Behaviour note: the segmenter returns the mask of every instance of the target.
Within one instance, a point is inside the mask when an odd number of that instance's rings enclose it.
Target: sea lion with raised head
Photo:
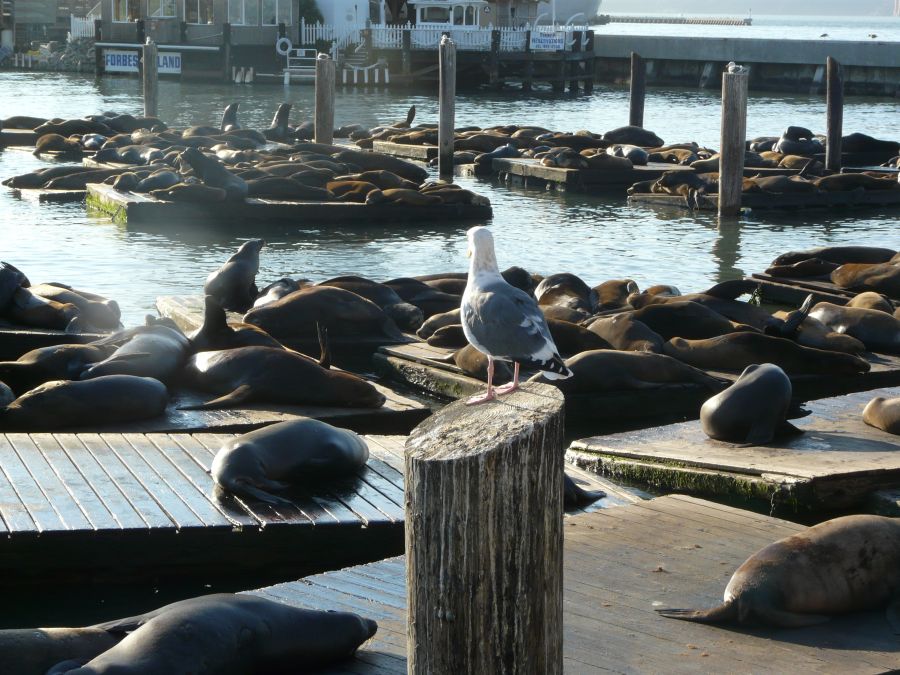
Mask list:
[[[353,475],[366,464],[369,454],[367,443],[357,434],[314,419],[300,418],[275,424],[243,434],[226,442],[218,451],[212,463],[211,473],[217,485],[231,493],[275,504],[292,502],[270,493],[285,490],[296,484],[315,482],[321,487],[320,481]]]
[[[63,381],[57,380],[46,382],[20,396],[0,412],[0,428],[4,431],[50,431],[60,429],[128,422],[153,418],[164,413],[169,397],[165,384],[152,378],[127,375],[110,375],[82,381]]]
[[[267,140],[281,142],[289,140],[293,135],[293,130],[289,125],[289,118],[292,104],[286,102],[279,105],[274,116],[271,124],[268,129],[263,130],[263,135]]]
[[[222,119],[220,124],[220,128],[222,132],[241,129],[241,127],[237,120],[237,115],[239,106],[239,102],[234,102],[228,105],[227,105],[223,113]]]
[[[251,594],[212,594],[173,603],[145,614],[104,623],[91,627],[125,637],[116,645],[83,665],[74,660],[55,665],[46,675],[112,675],[125,672],[146,675],[196,673],[247,675],[262,673],[274,675],[313,671],[351,657],[359,646],[375,634],[377,627],[375,622],[347,612],[302,609]]]
[[[350,373],[322,368],[314,359],[292,351],[268,347],[253,346],[225,350],[200,352],[191,357],[185,370],[187,378],[199,389],[222,395],[206,403],[182,408],[188,410],[203,410],[236,406],[241,403],[264,402],[294,405],[311,405],[377,408],[382,406],[386,399],[372,384]]]
[[[224,309],[243,312],[252,307],[258,293],[255,278],[259,270],[259,253],[266,243],[263,239],[251,239],[240,246],[237,252],[230,256],[220,268],[209,274],[204,284],[204,293],[213,297]]]
[[[779,434],[796,434],[798,430],[785,420],[791,404],[792,388],[790,380],[781,368],[769,363],[751,365],[745,368],[735,383],[704,402],[700,410],[700,423],[705,434],[711,438],[732,443],[762,445],[767,443]]]
[[[708,610],[677,609],[656,609],[666,617],[704,623],[762,624],[785,628],[801,627],[823,623],[832,615],[888,606],[888,620],[895,633],[900,633],[900,519],[869,515],[852,515],[826,521],[801,532],[776,541],[753,554],[734,573],[725,590],[723,604]]]
[[[228,324],[225,311],[213,296],[207,295],[204,301],[204,317],[202,326],[187,336],[195,352],[221,350],[249,346],[266,346],[285,349],[281,343],[257,326],[245,323]]]

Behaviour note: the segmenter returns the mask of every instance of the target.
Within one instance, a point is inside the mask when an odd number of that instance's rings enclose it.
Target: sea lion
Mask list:
[[[629,295],[639,292],[639,288],[636,282],[630,279],[616,279],[609,280],[595,286],[592,290],[597,300],[596,310],[600,311],[610,309],[614,309],[624,307],[627,303],[627,299]]]
[[[872,609],[888,605],[888,619],[895,632],[900,632],[900,601],[900,519],[869,515],[852,515],[825,521],[802,532],[779,540],[755,553],[736,570],[725,589],[723,605],[707,610],[657,609],[662,616],[704,623],[758,623],[785,628],[808,626],[826,622],[829,615]]]
[[[467,344],[453,353],[451,358],[454,364],[461,369],[463,373],[480,380],[486,382],[488,362],[487,356],[481,352],[471,344]],[[511,381],[513,377],[513,371],[505,361],[494,361],[493,383],[498,384],[503,384]]]
[[[233,102],[225,107],[220,125],[221,132],[222,131],[236,130],[242,128],[241,127],[237,120],[237,115],[239,106],[239,102]]]
[[[594,310],[597,300],[596,293],[579,277],[570,273],[557,273],[544,278],[537,286],[534,291],[534,295],[539,305],[560,305],[589,312]]]
[[[884,295],[873,291],[867,291],[858,294],[845,304],[848,307],[862,308],[882,311],[891,314],[894,312],[893,302]]]
[[[266,243],[263,239],[252,239],[244,242],[234,254],[219,268],[208,275],[204,284],[204,293],[213,297],[224,309],[243,312],[252,307],[258,293],[255,281],[259,268],[259,253]]]
[[[93,170],[80,165],[76,166],[67,166],[56,166],[40,169],[8,178],[2,181],[3,185],[13,188],[33,189],[41,187],[51,180],[56,178],[85,172]]]
[[[414,206],[430,206],[442,203],[442,199],[435,195],[424,194],[416,190],[412,190],[399,188],[393,188],[381,191],[377,189],[369,192],[366,198],[365,203],[369,205],[384,204],[400,204]]]
[[[51,179],[42,186],[46,189],[63,190],[85,190],[88,183],[100,183],[111,176],[116,175],[126,170],[118,167],[117,169],[94,169],[86,170]]]
[[[309,284],[307,280],[296,280],[289,278],[283,278],[270,284],[259,291],[253,305],[255,307],[264,305],[279,299]]]
[[[739,324],[700,303],[679,299],[673,301],[657,304],[650,304],[633,312],[633,317],[667,340],[674,337],[681,337],[689,339],[702,339],[742,331],[754,331],[755,329],[745,324]]]
[[[860,188],[867,190],[900,190],[900,183],[893,177],[880,178],[863,173],[842,173],[822,177],[815,180],[815,185],[821,190],[828,192],[850,191]]]
[[[362,171],[373,170],[386,170],[418,184],[422,183],[427,177],[427,171],[422,167],[398,158],[382,154],[346,149],[341,149],[332,155],[335,161],[358,166]]]
[[[17,394],[21,395],[39,385],[52,380],[76,380],[88,364],[95,363],[108,357],[116,348],[112,345],[82,344],[60,344],[30,350],[14,361],[0,362],[0,380],[10,386]]]
[[[118,342],[123,339],[128,340],[108,357],[101,361],[91,364],[82,371],[79,379],[85,380],[108,375],[123,374],[154,378],[166,383],[170,382],[179,374],[184,363],[192,350],[191,343],[181,331],[161,323],[154,323],[126,330],[94,343],[99,345]]]
[[[620,144],[614,144],[606,149],[606,153],[615,157],[624,157],[631,161],[633,165],[646,166],[648,162],[648,155],[647,151],[634,145]]]
[[[859,246],[834,246],[832,247],[822,247],[810,249],[803,251],[792,251],[780,255],[773,260],[772,265],[790,265],[811,258],[815,258],[840,265],[848,263],[881,263],[890,261],[897,251],[893,249],[879,247]]]
[[[377,626],[375,622],[347,612],[302,609],[249,594],[213,594],[176,602],[145,614],[96,625],[93,628],[119,635],[128,634],[118,644],[82,666],[71,661],[61,663],[49,671],[48,675],[110,675],[127,672],[149,674],[172,673],[229,673],[244,675],[255,673],[291,673],[314,670],[351,657],[360,645],[375,634]]]
[[[611,143],[628,144],[644,147],[657,148],[664,145],[664,141],[654,133],[648,130],[638,126],[625,126],[613,129],[604,133],[602,139]]]
[[[866,405],[863,411],[863,419],[865,423],[869,425],[895,435],[900,435],[900,398],[894,398],[888,399],[884,397],[875,397]]]
[[[137,187],[142,179],[137,173],[129,171],[112,177],[112,188],[119,192],[131,192],[136,191]],[[104,183],[109,185],[109,178]]]
[[[664,341],[662,337],[636,318],[629,312],[607,317],[601,317],[591,322],[587,328],[608,342],[615,350],[662,353]]]
[[[27,288],[19,285],[14,292],[3,313],[13,321],[26,326],[62,330],[76,317],[80,314],[79,308],[72,304],[58,302],[44,298],[33,293]]]
[[[831,281],[840,287],[858,291],[871,291],[884,294],[890,298],[900,299],[900,263],[889,262],[880,264],[850,263],[842,265],[833,271],[830,276]]]
[[[546,320],[552,339],[561,355],[574,355],[584,351],[600,349],[612,349],[611,344],[596,333],[569,321],[550,318]]]
[[[333,201],[336,195],[329,189],[308,185],[291,177],[266,176],[259,178],[246,180],[248,192],[247,197],[293,201],[305,201],[326,202]]]
[[[168,402],[168,393],[164,384],[152,378],[127,375],[111,375],[80,381],[63,381],[57,380],[46,382],[20,396],[0,412],[0,429],[7,431],[48,431],[92,425],[128,422],[152,418],[162,414]]]
[[[685,363],[707,370],[740,371],[750,365],[767,362],[777,365],[790,374],[853,375],[869,371],[870,366],[866,360],[851,354],[828,351],[802,346],[788,339],[751,332],[737,332],[705,339],[691,340],[675,337],[663,344],[663,352]]]
[[[461,295],[445,293],[432,288],[424,282],[411,278],[398,278],[383,282],[387,286],[391,287],[403,300],[420,308],[423,312],[426,318],[458,308],[461,304]]]
[[[157,199],[168,201],[206,204],[224,202],[227,198],[227,193],[223,188],[212,187],[199,183],[179,183],[169,188],[163,189],[151,190],[149,194]]]
[[[13,298],[19,287],[23,286],[28,287],[30,283],[25,275],[13,265],[5,262],[0,262],[0,313],[4,309]]]
[[[35,144],[35,149],[32,154],[39,156],[44,153],[50,152],[71,153],[78,154],[82,153],[82,146],[77,142],[58,134],[51,133],[39,137]]]
[[[423,339],[427,339],[442,327],[452,325],[461,325],[460,309],[456,308],[447,312],[433,315],[426,320],[424,322],[416,332],[417,336]]]
[[[0,654],[4,655],[6,675],[43,675],[55,665],[62,661],[71,660],[81,663],[89,661],[116,645],[124,635],[97,628],[40,628],[0,630]]]
[[[138,182],[133,191],[137,193],[147,193],[156,190],[164,190],[172,187],[182,182],[182,177],[177,172],[169,170],[159,170],[143,178]]]
[[[30,116],[18,115],[0,120],[0,129],[12,129],[33,130],[49,121],[45,118],[36,117]]]
[[[243,321],[260,327],[278,340],[314,339],[317,335],[316,324],[327,328],[331,336],[353,340],[367,338],[387,343],[408,341],[395,324],[378,305],[350,291],[330,286],[310,286],[291,293],[276,301],[248,310]]]
[[[286,348],[281,343],[257,326],[245,323],[228,324],[225,311],[213,296],[206,294],[204,302],[204,319],[201,327],[187,336],[195,352],[221,350],[247,346],[267,346],[277,348]]]
[[[39,137],[47,134],[56,134],[67,137],[92,133],[96,133],[107,136],[111,136],[115,135],[116,131],[103,122],[84,119],[71,119],[57,121],[49,120],[35,128],[34,131]]]
[[[390,125],[395,128],[410,128],[415,117],[416,113],[416,105],[411,105],[407,112],[406,118],[402,121]]]
[[[226,442],[218,451],[212,463],[211,474],[217,485],[229,492],[274,504],[292,502],[269,493],[285,490],[295,484],[316,481],[316,487],[321,487],[321,480],[353,475],[365,465],[369,455],[368,446],[362,438],[352,431],[340,429],[315,419],[300,418],[271,425],[241,435]]]
[[[882,152],[890,156],[897,155],[900,151],[900,142],[877,139],[871,136],[857,132],[842,137],[841,148],[842,152],[853,153],[863,153]]]
[[[826,277],[832,272],[838,268],[838,264],[822,260],[818,258],[808,258],[789,265],[773,265],[764,270],[767,275],[778,277],[795,278]]]
[[[464,347],[468,342],[461,324],[453,324],[439,328],[430,336],[426,340],[427,344],[437,347],[456,349]]]
[[[274,116],[271,124],[268,129],[263,130],[263,135],[267,140],[281,142],[288,140],[293,135],[293,131],[289,125],[289,117],[292,106],[291,103],[286,102],[279,105]]]
[[[421,309],[405,301],[389,286],[357,276],[340,276],[321,282],[317,285],[339,288],[350,291],[373,302],[381,308],[387,316],[391,318],[402,331],[415,331],[423,324],[424,315]]]
[[[248,193],[248,187],[246,182],[226,169],[223,164],[216,159],[206,156],[199,150],[195,148],[189,148],[179,154],[179,158],[190,166],[206,186],[219,188],[225,190],[228,199],[238,200],[246,198]]]
[[[377,408],[382,406],[386,399],[372,384],[350,373],[326,369],[310,358],[293,351],[270,347],[252,346],[225,350],[200,352],[191,357],[185,370],[188,378],[199,389],[223,395],[206,403],[182,408],[188,410],[202,410],[230,407],[243,403],[262,402],[295,405],[314,405]]]
[[[779,335],[796,341],[800,345],[828,351],[835,351],[856,354],[866,351],[865,345],[859,340],[851,336],[833,331],[817,319],[807,315],[794,328],[792,335]],[[784,320],[786,325],[793,313],[778,311],[772,316]]]
[[[900,321],[890,314],[879,310],[841,306],[821,301],[812,309],[810,316],[821,321],[832,330],[852,336],[863,342],[868,350],[877,351],[900,352]]]
[[[92,325],[102,329],[117,329],[120,325],[121,312],[118,304],[114,301],[77,290],[67,285],[56,283],[44,283],[29,287],[31,292],[43,298],[62,303],[74,304],[79,310],[81,315]]]
[[[694,383],[713,391],[723,390],[727,383],[665,355],[646,352],[627,352],[601,349],[583,352],[566,360],[564,365],[575,374],[569,379],[549,381],[539,375],[532,379],[556,385],[566,394],[588,394],[611,391],[656,388],[664,385]]]
[[[780,434],[798,433],[797,428],[785,421],[791,404],[792,388],[790,380],[781,368],[769,363],[751,365],[745,368],[735,383],[704,402],[700,410],[700,422],[705,435],[717,440],[741,444],[764,445]]]
[[[325,188],[331,192],[341,201],[361,203],[365,203],[367,196],[370,192],[379,190],[379,187],[372,183],[366,181],[344,180],[335,180],[327,183]]]

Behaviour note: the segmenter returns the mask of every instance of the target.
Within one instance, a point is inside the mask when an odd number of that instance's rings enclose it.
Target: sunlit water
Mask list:
[[[633,277],[641,286],[670,282],[685,290],[698,290],[722,280],[762,270],[773,257],[784,250],[825,244],[854,243],[900,246],[895,210],[871,210],[748,215],[737,225],[718,227],[714,216],[626,205],[625,199],[518,189],[476,179],[459,179],[461,183],[490,197],[495,211],[492,221],[501,266],[516,264],[536,272],[573,271],[593,284],[608,278]],[[117,226],[105,218],[86,214],[83,204],[40,204],[16,198],[4,188],[0,192],[0,253],[36,281],[60,281],[114,297],[122,306],[126,323],[140,322],[160,294],[199,294],[204,278],[243,240],[259,233],[253,224],[223,229],[157,224],[144,231]],[[297,226],[266,233],[270,246],[263,251],[259,280],[263,284],[286,275],[320,279],[353,272],[377,279],[464,269],[464,225],[423,223],[413,226]],[[591,96],[481,92],[461,94],[457,102],[458,125],[512,123],[542,125],[554,129],[603,131],[627,122],[627,93],[623,88],[598,87]],[[0,75],[0,118],[16,114],[71,117],[104,111],[141,113],[140,88],[137,79],[5,72]],[[294,103],[293,122],[312,116],[313,88],[264,85],[239,86],[167,80],[161,83],[160,116],[174,126],[216,122],[225,103],[241,102],[240,121],[246,126],[267,127],[275,107],[286,98]],[[650,89],[646,105],[646,126],[671,142],[691,140],[716,147],[719,133],[719,98],[716,93],[689,89]],[[409,104],[417,105],[419,122],[434,122],[438,110],[434,96],[347,88],[337,94],[337,123],[377,124],[402,119]],[[824,130],[824,103],[821,97],[757,94],[750,94],[747,135],[777,134],[790,123]],[[888,138],[900,138],[900,102],[892,99],[847,98],[843,128]],[[24,151],[0,151],[0,178],[47,165]]]

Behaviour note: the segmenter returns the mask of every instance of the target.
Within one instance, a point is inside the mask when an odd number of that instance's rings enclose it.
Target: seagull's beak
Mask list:
[[[471,258],[472,254],[472,250],[471,248],[467,248],[466,255],[467,258]]]

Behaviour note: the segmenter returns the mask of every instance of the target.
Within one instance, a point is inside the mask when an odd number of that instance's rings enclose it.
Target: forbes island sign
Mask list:
[[[544,30],[533,30],[530,35],[530,49],[533,51],[559,51],[565,49],[565,42],[566,34],[564,31]]]
[[[107,49],[104,52],[104,67],[107,72],[120,72],[135,73],[139,72],[139,54],[135,51]],[[181,74],[182,58],[180,52],[159,52],[157,58],[159,74]]]

